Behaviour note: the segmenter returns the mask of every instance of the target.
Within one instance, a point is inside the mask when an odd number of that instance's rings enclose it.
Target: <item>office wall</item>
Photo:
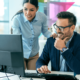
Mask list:
[[[22,5],[22,1],[24,0],[9,0],[9,23],[10,23],[9,27],[12,27],[10,26],[11,24],[11,19],[14,14],[19,10],[23,8]]]

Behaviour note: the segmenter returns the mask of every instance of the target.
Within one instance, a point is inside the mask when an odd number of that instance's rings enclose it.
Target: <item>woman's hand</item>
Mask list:
[[[56,38],[57,36],[56,32],[55,34],[54,32],[50,37]]]

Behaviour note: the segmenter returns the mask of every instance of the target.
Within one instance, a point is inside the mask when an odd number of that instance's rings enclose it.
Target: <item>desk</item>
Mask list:
[[[80,75],[76,75],[76,78],[80,80]]]
[[[55,73],[64,74],[74,75],[74,73],[72,72],[61,72],[55,71],[51,71],[51,74],[57,74]],[[11,80],[20,80],[18,75],[11,74],[7,74],[8,76],[13,75],[15,75],[8,78]],[[25,70],[25,72],[37,73],[36,72],[36,70]],[[21,77],[21,80],[30,80],[30,78]],[[42,78],[43,79],[39,78],[31,78],[34,80],[46,80]],[[1,73],[0,71],[0,77],[5,76],[5,73]],[[76,78],[80,80],[80,75],[76,75]],[[6,78],[0,78],[0,80],[9,80]]]
[[[24,80],[30,80],[30,78],[27,78],[23,77],[19,78],[19,75],[16,75],[7,73],[7,76],[11,76],[8,78],[11,80],[21,80],[19,79]],[[0,80],[8,80],[5,73],[0,72],[0,77]],[[36,70],[25,70],[25,72],[37,73],[36,72]],[[34,80],[47,80],[45,79],[41,78],[43,79],[39,78],[31,78]],[[5,77],[3,78],[1,78],[1,77]]]
[[[46,79],[34,78],[31,79],[36,80],[46,80]],[[26,78],[24,79],[20,79],[23,80],[30,80],[30,78]]]
[[[67,72],[55,71],[51,71],[50,75],[51,74],[63,74],[70,75],[74,76],[74,73],[72,72]],[[25,70],[25,72],[30,73],[28,72],[35,73],[37,72],[34,70]],[[45,79],[41,79],[33,78],[33,80],[47,80]],[[78,75],[76,77],[78,80],[80,76]],[[27,79],[22,79],[24,80],[28,79],[26,78]]]
[[[36,70],[25,70],[26,73],[31,73],[29,72],[33,73],[37,73]],[[34,80],[47,80],[45,79],[41,78],[43,79],[39,78],[31,78]],[[30,80],[30,78],[25,78],[23,77],[20,79],[25,80]]]

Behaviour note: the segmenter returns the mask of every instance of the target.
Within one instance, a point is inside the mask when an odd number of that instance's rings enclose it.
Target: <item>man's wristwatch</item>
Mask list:
[[[66,50],[69,48],[66,47],[62,48],[62,52],[66,51]]]

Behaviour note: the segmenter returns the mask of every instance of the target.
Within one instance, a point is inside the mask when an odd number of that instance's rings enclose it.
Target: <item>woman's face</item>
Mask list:
[[[39,8],[37,8],[33,5],[29,3],[25,3],[23,6],[23,12],[27,20],[29,20],[31,22],[35,16],[38,9]]]

